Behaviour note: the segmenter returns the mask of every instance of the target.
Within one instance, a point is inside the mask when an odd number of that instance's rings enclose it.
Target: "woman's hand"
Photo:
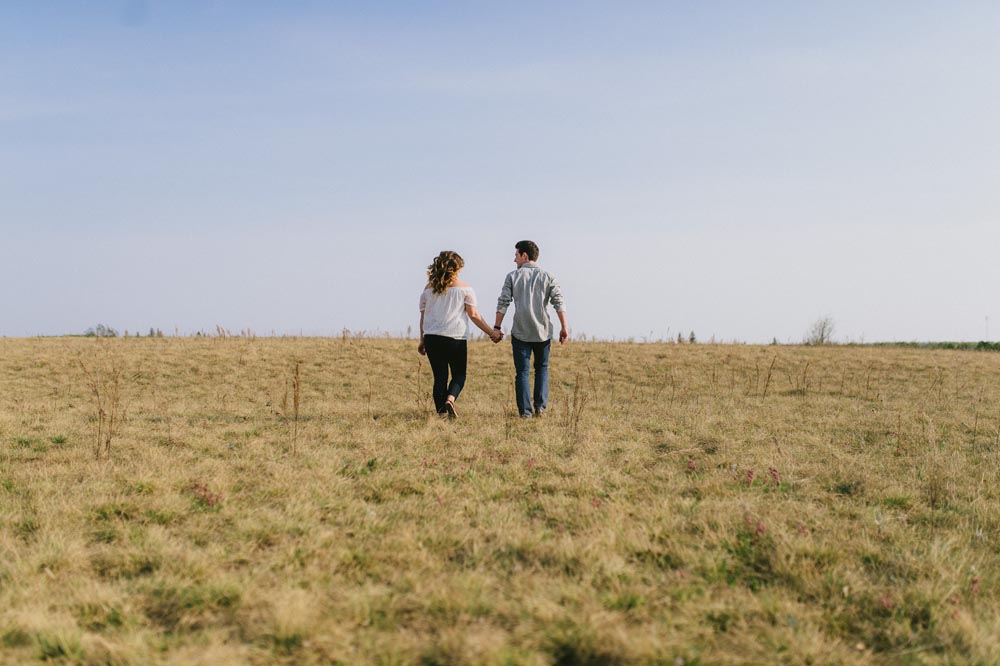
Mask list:
[[[490,334],[490,338],[493,343],[499,343],[502,339],[504,335],[502,331],[494,329],[492,333]]]
[[[426,356],[426,350],[424,340],[421,338],[418,344],[417,350],[420,355],[425,356]]]

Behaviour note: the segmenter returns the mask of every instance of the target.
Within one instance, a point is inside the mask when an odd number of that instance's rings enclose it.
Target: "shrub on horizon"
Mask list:
[[[84,332],[84,337],[118,337],[118,333],[114,328],[98,323],[95,327],[89,328]]]

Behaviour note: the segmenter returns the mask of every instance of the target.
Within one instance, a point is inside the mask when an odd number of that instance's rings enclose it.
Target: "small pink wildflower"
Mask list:
[[[748,486],[752,485],[755,475],[755,471],[751,468],[746,470],[745,481]]]
[[[221,506],[223,502],[223,497],[221,493],[213,493],[205,484],[197,483],[193,483],[189,488],[196,505],[201,508],[211,510],[218,510]]]
[[[780,485],[781,480],[779,471],[774,467],[772,466],[768,468],[769,474],[773,483],[777,486]]]

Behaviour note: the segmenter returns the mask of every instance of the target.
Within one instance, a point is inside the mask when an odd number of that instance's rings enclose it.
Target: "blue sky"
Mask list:
[[[615,338],[672,337],[679,331],[753,342],[799,340],[815,317],[833,315],[840,340],[980,339],[995,308],[1000,240],[1000,92],[993,80],[1000,61],[1000,6],[989,2],[529,3],[123,2],[5,2],[0,18],[0,336],[71,333],[103,321],[119,329],[210,330],[216,326],[270,332],[329,334],[346,328],[400,332],[414,324],[424,267],[439,249],[457,249],[486,312],[490,312],[517,239],[532,238],[542,247],[542,262],[563,282],[574,332]]]

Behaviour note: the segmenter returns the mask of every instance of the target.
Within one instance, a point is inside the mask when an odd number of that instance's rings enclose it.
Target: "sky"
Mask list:
[[[122,330],[189,334],[223,328],[267,334],[337,335],[343,329],[400,335],[416,329],[427,264],[443,248],[459,251],[488,320],[519,239],[538,242],[541,266],[555,274],[564,291],[572,336],[639,341],[686,337],[755,343],[801,341],[813,320],[832,316],[836,341],[1000,339],[1000,85],[1000,3],[990,2],[439,2],[275,2],[204,0],[96,0],[92,2],[7,0],[0,5],[0,336],[77,334],[99,323]]]

